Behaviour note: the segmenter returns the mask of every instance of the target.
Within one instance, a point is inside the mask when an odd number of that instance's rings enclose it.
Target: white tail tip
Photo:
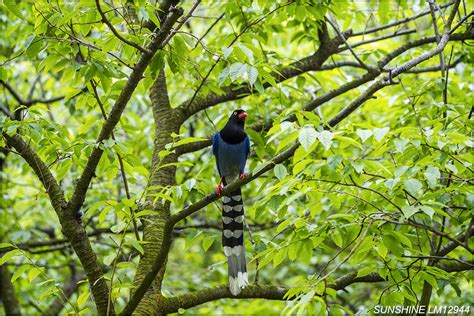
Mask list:
[[[240,294],[241,290],[242,289],[246,287],[249,283],[248,282],[248,276],[247,272],[241,273],[243,272],[238,272],[238,274],[237,278],[231,277],[229,277],[229,289],[231,293],[235,296]]]

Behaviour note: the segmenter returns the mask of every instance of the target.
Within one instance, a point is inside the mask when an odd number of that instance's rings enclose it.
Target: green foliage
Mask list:
[[[207,109],[184,122],[165,149],[156,154],[162,159],[176,152],[180,147],[206,141],[215,131],[207,116],[221,129],[234,108],[244,108],[249,114],[246,126],[265,125],[268,129],[248,130],[253,146],[247,169],[255,173],[268,165],[270,159],[297,143],[301,145],[290,159],[275,165],[273,171],[242,187],[247,222],[252,228],[252,241],[245,231],[251,282],[258,275],[260,283],[288,287],[287,301],[238,300],[214,301],[180,313],[294,313],[343,315],[371,311],[375,305],[417,304],[425,282],[433,287],[432,305],[472,305],[472,271],[449,273],[424,257],[432,255],[432,247],[440,247],[465,232],[472,223],[474,202],[471,79],[472,46],[453,41],[444,49],[462,62],[448,72],[447,103],[443,102],[444,83],[439,71],[401,75],[401,84],[386,87],[335,128],[328,128],[328,120],[360,95],[363,90],[353,89],[311,111],[301,110],[313,99],[365,74],[365,69],[348,67],[306,73],[282,82],[278,78],[286,66],[315,52],[319,46],[323,16],[334,15],[341,30],[361,31],[412,15],[428,5],[399,1],[295,1],[218,1],[203,7],[199,15],[212,17],[211,22],[196,16],[153,58],[114,132],[114,138],[95,143],[104,121],[102,111],[107,115],[123,89],[139,52],[115,37],[103,23],[93,1],[33,2],[5,0],[1,5],[0,79],[10,85],[25,100],[46,100],[61,96],[61,101],[22,105],[4,88],[2,106],[22,114],[22,120],[0,117],[1,130],[8,135],[20,134],[48,166],[69,199],[95,145],[104,151],[82,209],[82,222],[89,235],[119,311],[127,302],[140,256],[144,254],[148,242],[135,238],[133,221],[146,225],[155,211],[139,208],[149,196],[156,203],[170,204],[172,214],[208,195],[218,181],[210,149],[183,154],[176,163],[163,164],[151,171],[155,129],[148,91],[160,70],[165,70],[172,107],[190,99],[199,86],[198,100],[218,96],[250,86],[252,95]],[[30,301],[45,311],[63,292],[62,286],[74,273],[81,275],[77,290],[64,304],[67,313],[87,314],[96,309],[79,261],[67,245],[45,189],[21,157],[7,150],[0,154],[6,161],[2,170],[1,263],[9,266],[24,315],[36,312]],[[220,204],[214,202],[179,224],[168,260],[163,291],[166,297],[227,283],[226,260],[220,245]],[[429,15],[419,23],[408,23],[417,33],[359,46],[356,51],[364,63],[375,66],[380,59],[409,40],[434,35]],[[153,37],[150,30],[121,15],[111,12],[106,15],[124,37],[144,47]],[[176,167],[176,186],[146,186],[151,173],[170,166]],[[355,284],[336,294],[337,279],[353,272],[359,279],[376,273],[387,282]],[[138,17],[159,24],[153,1],[135,1]],[[394,60],[388,67],[402,64],[428,49],[424,46],[411,49]],[[470,259],[468,250],[460,246],[438,263]],[[222,12],[225,16],[202,41],[197,41]],[[324,64],[352,59],[346,51]],[[436,56],[419,67],[437,66],[440,60]],[[131,195],[127,198],[121,163]],[[353,44],[362,40],[363,35],[349,39]],[[46,241],[46,245],[32,246],[35,241]],[[473,249],[472,238],[464,246]],[[442,240],[432,230],[442,231]],[[104,1],[102,9],[112,10]],[[185,1],[187,11],[193,3]],[[467,13],[473,5],[467,1]]]

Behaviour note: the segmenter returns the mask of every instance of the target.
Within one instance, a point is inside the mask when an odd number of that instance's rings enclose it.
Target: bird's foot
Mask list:
[[[246,177],[246,174],[244,172],[240,172],[239,179],[242,180]]]
[[[216,190],[217,195],[220,197],[222,195],[223,187],[222,178],[221,178]]]

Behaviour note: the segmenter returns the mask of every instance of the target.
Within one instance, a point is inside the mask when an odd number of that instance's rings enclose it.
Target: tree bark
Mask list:
[[[0,299],[4,308],[6,315],[21,315],[20,305],[17,299],[14,287],[10,280],[11,280],[11,275],[6,264],[0,266],[1,271],[0,276],[0,284],[1,288],[0,295]]]
[[[160,199],[156,200],[154,193],[158,192],[161,188],[174,186],[176,183],[175,179],[176,167],[172,166],[166,167],[159,167],[163,165],[177,162],[177,155],[173,153],[161,158],[159,155],[160,151],[164,150],[166,145],[172,142],[171,133],[179,134],[179,129],[183,121],[183,117],[180,111],[171,108],[168,95],[167,88],[166,79],[163,71],[161,71],[150,90],[150,96],[155,124],[155,134],[154,145],[150,176],[149,182],[147,186],[148,190],[145,201],[145,208],[154,210],[156,214],[148,217],[142,221],[143,225],[144,254],[141,258],[137,270],[134,283],[138,285],[142,282],[146,274],[150,271],[155,260],[160,251],[164,238],[164,231],[166,223],[169,219],[170,213],[170,203]],[[136,314],[155,314],[159,309],[158,305],[161,295],[161,287],[166,264],[165,263],[135,311]]]

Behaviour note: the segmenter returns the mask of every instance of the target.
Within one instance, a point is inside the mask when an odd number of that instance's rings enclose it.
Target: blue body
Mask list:
[[[224,141],[221,137],[219,133],[216,133],[213,138],[213,153],[216,158],[216,162],[220,177],[224,177],[228,180],[232,180],[238,177],[242,173],[244,172],[246,161],[250,151],[250,143],[248,135],[242,142],[235,144],[230,144]]]

